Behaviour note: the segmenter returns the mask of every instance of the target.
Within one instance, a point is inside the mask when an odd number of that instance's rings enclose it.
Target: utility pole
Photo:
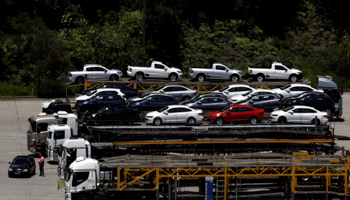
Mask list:
[[[146,33],[145,23],[146,19],[146,0],[144,0],[143,15],[143,23],[142,21],[143,25],[143,29],[142,42],[142,46],[145,47]]]

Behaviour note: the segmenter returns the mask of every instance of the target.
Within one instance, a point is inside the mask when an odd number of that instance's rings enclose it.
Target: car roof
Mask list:
[[[294,108],[309,108],[317,110],[317,109],[314,108],[314,107],[302,105],[293,105]]]
[[[251,86],[244,84],[232,84],[228,86],[230,87],[228,88],[235,87],[251,87]]]
[[[116,91],[120,92],[120,89],[116,88],[99,88],[98,87],[97,92],[102,91],[107,91],[105,90],[110,91]]]
[[[235,105],[231,105],[232,108],[237,107],[247,107],[257,109],[251,106],[247,105],[233,104]]]
[[[141,98],[146,98],[154,96],[170,97],[174,97],[173,96],[166,94],[153,93],[149,93],[149,95]]]
[[[188,106],[184,105],[168,105],[169,108],[177,107],[190,108]]]

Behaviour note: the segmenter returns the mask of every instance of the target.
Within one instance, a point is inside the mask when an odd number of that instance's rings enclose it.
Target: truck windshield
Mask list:
[[[75,172],[73,173],[73,177],[72,186],[74,187],[82,183],[87,180],[89,176],[89,172]]]

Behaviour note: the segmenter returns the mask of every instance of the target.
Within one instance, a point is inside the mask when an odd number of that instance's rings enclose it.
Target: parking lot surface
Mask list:
[[[38,163],[36,168],[37,174],[30,178],[8,178],[8,170],[9,164],[16,155],[29,155],[30,153],[27,149],[26,133],[29,125],[28,118],[41,111],[41,103],[45,101],[49,101],[49,99],[33,99],[27,98],[25,99],[4,99],[0,100],[0,108],[1,112],[0,123],[0,133],[1,137],[0,142],[1,157],[0,162],[0,200],[17,199],[35,200],[39,199],[52,200],[60,200],[64,199],[64,191],[57,189],[58,176],[57,175],[57,164],[53,164],[47,163],[47,158],[45,165],[45,177],[39,176],[39,168]],[[342,119],[335,122],[331,122],[330,125],[335,128],[335,134],[338,135],[350,136],[349,132],[350,126],[350,93],[343,93],[343,114]],[[337,145],[345,148],[346,150],[350,150],[350,141],[336,141]],[[36,164],[38,160],[36,156]]]

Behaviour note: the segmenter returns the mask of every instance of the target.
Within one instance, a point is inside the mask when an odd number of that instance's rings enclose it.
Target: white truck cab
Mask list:
[[[91,147],[90,143],[82,138],[69,138],[65,140],[64,140],[63,144],[62,144],[60,153],[58,159],[58,174],[59,178],[63,180],[65,172],[67,171],[70,164],[75,161],[77,157],[90,158],[91,156]]]
[[[50,125],[48,128],[48,136],[46,140],[47,144],[47,155],[49,160],[52,161],[58,161],[58,150],[63,143],[65,139],[70,138],[72,135],[72,129],[70,126],[66,125]]]

